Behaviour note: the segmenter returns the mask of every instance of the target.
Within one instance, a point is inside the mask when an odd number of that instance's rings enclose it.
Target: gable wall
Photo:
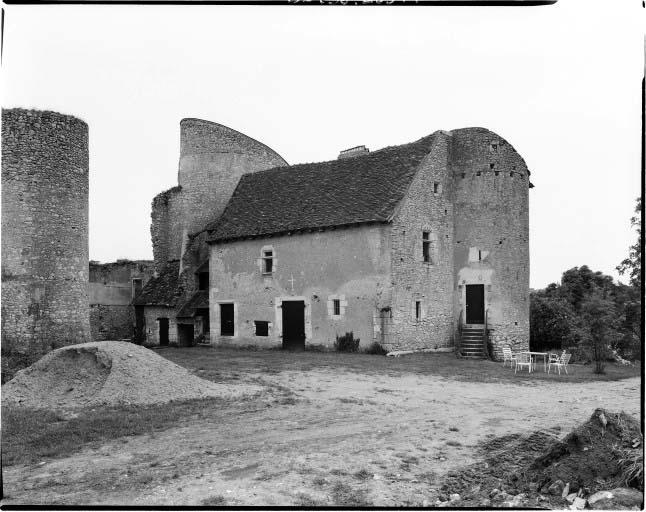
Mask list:
[[[388,242],[389,225],[370,225],[335,230],[232,242],[212,245],[210,255],[210,298],[211,340],[214,344],[282,346],[282,322],[281,301],[298,298],[306,303],[306,345],[333,345],[336,336],[352,331],[363,347],[372,343],[375,336],[375,322],[380,307],[387,303],[389,263]],[[230,301],[235,303],[236,328],[234,337],[220,336],[220,307],[217,301]],[[262,276],[260,262],[261,250],[266,246],[271,246],[275,256],[275,272],[270,276]],[[328,308],[328,301],[332,295],[340,298],[344,311],[341,317],[333,319]],[[256,336],[254,320],[268,321],[272,323],[269,337]]]
[[[391,241],[392,253],[392,279],[393,287],[391,324],[385,337],[384,346],[391,350],[409,350],[430,349],[451,346],[453,341],[452,283],[453,269],[453,207],[451,195],[451,177],[447,172],[448,136],[440,132],[428,156],[424,159],[414,180],[393,221]],[[425,230],[430,232],[430,238],[434,240],[433,263],[424,262],[422,255],[422,234]],[[421,318],[418,322],[415,317],[415,303],[418,299],[421,303]],[[440,187],[439,193],[434,193],[432,185],[437,182]]]

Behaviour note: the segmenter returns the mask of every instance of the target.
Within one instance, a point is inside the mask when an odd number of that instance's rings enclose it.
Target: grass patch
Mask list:
[[[354,474],[355,478],[359,479],[360,480],[366,480],[372,478],[372,473],[371,473],[367,470],[364,468]]]
[[[215,398],[144,407],[129,406],[108,408],[86,409],[79,412],[78,416],[68,418],[54,411],[32,409],[10,406],[2,406],[2,463],[6,466],[38,462],[45,458],[64,457],[81,450],[88,443],[99,443],[119,438],[164,430],[177,423],[196,417],[201,418],[218,411],[222,415],[222,406],[227,400]]]
[[[255,373],[277,374],[286,371],[296,371],[304,373],[314,370],[327,369],[335,372],[342,370],[371,375],[390,375],[395,377],[405,374],[434,375],[455,380],[475,382],[532,383],[544,381],[570,383],[577,383],[593,381],[613,381],[642,375],[640,362],[630,367],[609,362],[604,375],[594,374],[592,365],[568,364],[569,375],[547,374],[540,368],[530,374],[526,372],[514,374],[514,370],[495,361],[459,359],[453,353],[418,353],[395,358],[374,356],[362,353],[318,352],[292,352],[280,350],[262,350],[252,351],[229,348],[201,347],[175,348],[157,352],[162,356],[190,370],[206,369],[199,373],[200,377],[217,382],[236,381],[230,378],[233,373],[244,376]],[[394,392],[379,388],[380,393]]]
[[[301,507],[313,507],[324,506],[327,504],[323,501],[301,492],[296,495],[295,500],[295,505]]]
[[[227,502],[225,497],[221,495],[217,495],[209,497],[208,497],[202,500],[201,503],[202,506],[222,506],[226,505]]]
[[[366,491],[362,489],[353,488],[347,484],[342,482],[337,482],[331,490],[333,502],[335,506],[358,507],[362,507],[371,506],[373,503],[368,500]]]

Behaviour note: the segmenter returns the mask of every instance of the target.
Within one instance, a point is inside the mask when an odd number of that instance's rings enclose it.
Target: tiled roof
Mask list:
[[[177,317],[189,317],[194,316],[196,309],[200,309],[209,308],[209,294],[208,290],[198,290],[193,294],[187,302],[183,304],[177,314]]]
[[[182,292],[178,287],[179,275],[179,260],[174,260],[167,263],[165,267],[161,270],[158,276],[150,279],[140,293],[133,302],[134,305],[159,305],[173,307],[176,305],[181,296]]]
[[[423,158],[429,153],[435,138],[433,134],[409,144],[389,147],[360,156],[325,162],[294,165],[243,175],[232,197],[220,218],[206,228],[210,232],[209,241],[213,242],[306,230],[365,223],[387,221],[406,192]]]

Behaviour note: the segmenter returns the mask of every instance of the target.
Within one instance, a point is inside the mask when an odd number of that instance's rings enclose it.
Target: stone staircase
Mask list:
[[[460,343],[460,352],[463,358],[480,359],[486,358],[484,350],[484,327],[474,326],[468,326],[466,325],[462,327],[462,331]]]

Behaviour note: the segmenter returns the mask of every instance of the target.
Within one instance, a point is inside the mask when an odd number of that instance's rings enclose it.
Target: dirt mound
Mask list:
[[[35,408],[75,408],[104,405],[137,405],[163,403],[172,401],[211,397],[233,398],[261,391],[261,387],[241,384],[234,386],[215,383],[197,377],[184,368],[143,347],[126,342],[106,341],[67,346],[51,352],[29,367],[18,372],[12,380],[2,386],[2,403],[12,403]]]
[[[609,484],[625,485],[637,487],[643,485],[639,473],[632,474],[626,462],[635,459],[633,455],[642,453],[642,438],[639,422],[632,417],[622,412],[614,413],[597,408],[588,421],[576,428],[561,441],[554,443],[547,452],[536,459],[527,469],[524,476],[525,480],[539,483],[542,488],[560,480],[565,483],[570,483],[570,491],[575,492],[582,488],[589,492],[608,488]]]
[[[556,432],[537,432],[504,436],[484,442],[480,447],[482,460],[470,466],[447,474],[441,489],[445,494],[458,493],[463,497],[462,505],[481,505],[522,495],[522,501],[515,505],[566,508],[573,502],[566,502],[564,492],[571,497],[577,495],[583,499],[615,487],[629,487],[643,492],[643,459],[642,436],[639,422],[624,412],[614,413],[601,409],[596,409],[588,421],[579,426],[560,440],[555,436]]]

